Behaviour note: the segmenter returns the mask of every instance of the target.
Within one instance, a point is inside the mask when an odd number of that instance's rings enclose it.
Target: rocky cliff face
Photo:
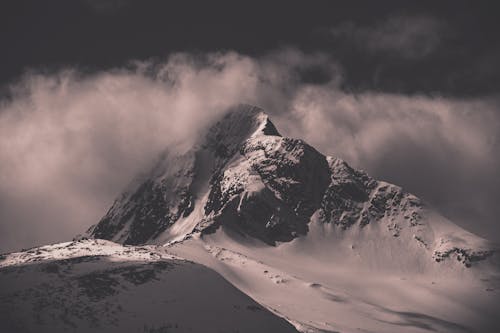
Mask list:
[[[272,245],[306,235],[311,217],[316,213],[322,223],[331,224],[342,230],[354,228],[362,229],[371,224],[379,225],[395,238],[404,235],[428,250],[437,262],[452,256],[467,265],[490,256],[493,252],[481,246],[474,236],[453,225],[455,231],[444,233],[428,224],[427,209],[420,199],[403,191],[400,187],[373,179],[363,172],[355,170],[338,158],[326,157],[301,140],[283,137],[262,110],[253,106],[241,105],[232,110],[211,128],[203,139],[187,152],[166,152],[148,176],[137,182],[116,201],[103,219],[89,231],[91,236],[128,244],[163,243],[184,238],[193,233],[212,233],[222,225]]]
[[[193,209],[194,201],[191,189],[195,175],[194,165],[196,160],[194,152],[189,152],[180,156],[165,152],[147,179],[136,180],[130,189],[121,195],[115,202],[106,215],[92,230],[92,235],[96,238],[112,240],[126,244],[143,244],[156,237],[177,221],[180,217],[189,215]]]

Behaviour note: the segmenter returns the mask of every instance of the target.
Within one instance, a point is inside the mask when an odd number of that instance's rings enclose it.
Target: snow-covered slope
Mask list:
[[[212,270],[200,265],[169,254],[164,250],[152,246],[126,247],[104,240],[83,240],[74,242],[45,246],[3,256],[0,265],[0,332],[10,333],[19,332],[225,332],[295,332],[293,326],[264,308],[234,287]]]
[[[299,237],[276,247],[269,246],[258,240],[246,237],[223,226],[215,233],[168,246],[169,251],[206,265],[217,271],[234,285],[260,303],[291,322],[302,332],[340,332],[347,333],[362,332],[383,333],[430,332],[498,332],[500,307],[500,276],[497,269],[478,265],[467,267],[457,261],[431,262],[431,267],[413,267],[411,256],[424,253],[406,253],[408,263],[400,266],[398,262],[390,263],[393,258],[371,246],[371,253],[359,243],[351,243],[340,238],[360,239],[350,234],[353,230],[334,236],[339,231],[332,225],[316,221],[311,223],[308,235]],[[398,251],[405,251],[405,246],[399,246]],[[360,240],[368,241],[365,236]]]

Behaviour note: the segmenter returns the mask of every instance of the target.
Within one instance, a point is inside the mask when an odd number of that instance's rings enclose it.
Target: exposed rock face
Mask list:
[[[194,177],[194,165],[195,159],[194,154],[191,152],[181,156],[173,156],[167,153],[163,157],[152,173],[152,177],[144,180],[133,191],[124,193],[113,205],[106,215],[92,231],[92,235],[97,238],[113,240],[126,244],[142,244],[156,237],[183,216],[189,215],[193,211],[194,200],[191,188]]]
[[[276,136],[262,135],[248,139],[241,144],[239,155],[214,179],[205,211],[207,215],[213,215],[214,222],[234,221],[239,227],[249,234],[272,244],[276,241],[288,241],[300,234],[305,234],[310,217],[318,209],[329,179],[330,171],[325,157],[302,141]]]
[[[419,198],[403,191],[400,187],[383,182],[377,181],[370,177],[364,172],[355,170],[342,160],[328,157],[331,173],[331,181],[326,191],[322,201],[320,215],[323,221],[336,224],[346,229],[355,224],[363,227],[372,222],[386,217],[391,223],[387,228],[397,237],[402,226],[396,222],[397,217],[402,216],[408,223],[410,227],[418,227],[422,218],[420,208],[424,205]]]
[[[463,246],[458,245],[454,242],[449,239],[445,239],[441,238],[437,243],[432,256],[436,262],[440,262],[445,260],[449,258],[453,258],[467,267],[471,267],[473,263],[484,260],[494,254],[494,251],[489,249],[471,248],[467,246],[461,245]]]
[[[194,232],[209,233],[216,231],[221,225],[235,229],[241,233],[257,238],[271,245],[292,240],[301,235],[307,235],[310,219],[316,212],[321,222],[333,225],[341,230],[356,228],[364,229],[368,225],[376,223],[395,237],[403,236],[432,252],[436,261],[440,261],[457,252],[466,267],[472,262],[486,258],[490,254],[482,248],[476,252],[466,240],[453,248],[454,238],[439,235],[428,225],[425,215],[425,206],[419,198],[405,192],[398,186],[375,180],[362,171],[355,170],[342,160],[325,156],[301,140],[283,137],[261,109],[246,105],[240,105],[231,111],[211,128],[199,143],[185,153],[166,152],[148,176],[138,181],[116,201],[103,219],[94,227],[89,230],[90,236],[128,244],[162,243],[183,238]],[[464,232],[460,239],[476,236]],[[442,249],[442,242],[449,245]]]

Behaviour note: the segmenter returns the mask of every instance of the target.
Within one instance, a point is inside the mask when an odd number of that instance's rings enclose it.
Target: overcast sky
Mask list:
[[[320,2],[291,5],[286,2],[254,3],[244,6],[231,3],[168,5],[163,1],[89,0],[81,1],[13,1],[0,7],[0,39],[5,42],[0,58],[0,252],[71,238],[99,220],[121,189],[166,146],[190,141],[233,103],[244,102],[266,108],[282,134],[303,138],[325,154],[338,156],[378,178],[393,182],[416,194],[457,223],[486,238],[499,241],[500,187],[500,108],[498,92],[500,85],[500,45],[496,32],[500,30],[500,23],[486,2],[427,2]]]

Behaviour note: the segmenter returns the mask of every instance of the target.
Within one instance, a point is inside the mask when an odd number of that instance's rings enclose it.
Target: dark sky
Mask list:
[[[14,0],[0,2],[0,228],[0,252],[69,239],[100,220],[116,196],[137,173],[144,170],[164,147],[182,140],[189,142],[221,114],[221,108],[241,101],[264,107],[284,135],[302,138],[322,152],[342,158],[376,178],[392,182],[417,195],[458,224],[490,240],[500,241],[500,95],[500,19],[493,2],[479,1],[208,1],[58,0],[34,1]]]
[[[369,89],[383,91],[471,96],[498,92],[500,85],[500,70],[496,63],[500,56],[500,45],[499,41],[500,21],[493,2],[479,1],[259,1],[244,2],[238,1],[145,1],[119,0],[29,1],[2,1],[0,12],[0,38],[3,46],[0,55],[0,82],[5,83],[19,76],[28,68],[48,71],[66,66],[78,66],[81,70],[90,71],[122,66],[132,59],[162,58],[173,52],[180,51],[197,52],[231,50],[250,55],[260,55],[283,45],[297,47],[307,52],[316,51],[329,52],[343,67],[345,88],[357,91]],[[415,54],[403,56],[381,48],[368,53],[365,47],[371,37],[368,33],[385,20],[394,16],[407,17],[424,17],[439,22],[439,27],[432,32],[438,40],[428,51],[410,50]],[[417,32],[415,38],[429,39],[426,30]],[[321,75],[309,74],[307,80],[322,80]]]

